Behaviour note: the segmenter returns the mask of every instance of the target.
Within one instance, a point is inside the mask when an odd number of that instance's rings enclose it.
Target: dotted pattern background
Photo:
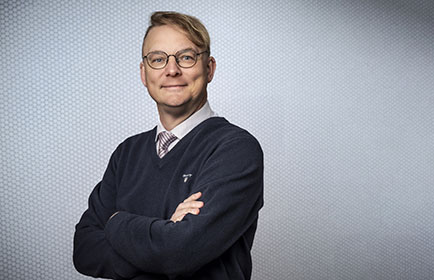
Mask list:
[[[174,10],[198,16],[209,29],[212,40],[212,53],[217,59],[217,74],[209,87],[210,103],[216,112],[253,133],[262,144],[265,154],[265,206],[262,212],[253,251],[254,264],[253,279],[431,279],[434,273],[434,3],[428,0],[304,1],[98,1],[0,0],[0,110],[1,148],[0,226],[1,246],[0,279],[89,279],[75,271],[72,262],[72,241],[75,225],[86,208],[88,195],[101,178],[112,151],[126,137],[153,128],[157,119],[157,112],[139,78],[140,46],[151,12],[157,10]]]

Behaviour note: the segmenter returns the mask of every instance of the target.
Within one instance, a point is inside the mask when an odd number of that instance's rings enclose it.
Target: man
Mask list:
[[[257,225],[258,213],[263,204],[263,154],[258,142],[246,131],[217,116],[211,109],[207,100],[207,85],[213,78],[216,66],[215,60],[210,54],[210,42],[208,33],[203,25],[194,17],[172,12],[155,12],[151,18],[151,23],[144,38],[142,50],[143,58],[140,68],[142,82],[157,105],[160,122],[154,129],[127,139],[117,147],[110,160],[103,178],[90,195],[88,208],[77,225],[74,240],[74,265],[79,272],[90,276],[117,279],[251,279],[251,249]]]

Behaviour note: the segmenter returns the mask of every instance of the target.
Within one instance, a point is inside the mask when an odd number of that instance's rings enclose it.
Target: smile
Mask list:
[[[187,86],[183,84],[178,84],[180,85],[166,85],[160,86],[163,88],[179,88]]]
[[[185,90],[183,89],[187,86],[185,85],[164,85],[160,87],[162,88],[162,89],[170,91],[180,91]]]

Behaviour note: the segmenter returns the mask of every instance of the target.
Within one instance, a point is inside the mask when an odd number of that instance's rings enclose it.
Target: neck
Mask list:
[[[207,100],[206,96],[200,103],[193,107],[189,110],[185,110],[185,108],[181,107],[169,107],[165,106],[165,107],[157,105],[161,124],[163,125],[165,129],[169,131],[171,130],[184,121],[204,106]]]

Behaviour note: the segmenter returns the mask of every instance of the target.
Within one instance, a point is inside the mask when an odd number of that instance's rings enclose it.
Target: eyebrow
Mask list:
[[[185,48],[187,49],[182,49],[178,51],[177,50],[175,54],[186,51],[192,51],[196,53],[198,52],[198,51],[192,48]],[[164,51],[160,50],[156,50],[154,51],[148,52],[146,55],[146,56],[151,53],[155,53],[160,52],[168,54]]]

